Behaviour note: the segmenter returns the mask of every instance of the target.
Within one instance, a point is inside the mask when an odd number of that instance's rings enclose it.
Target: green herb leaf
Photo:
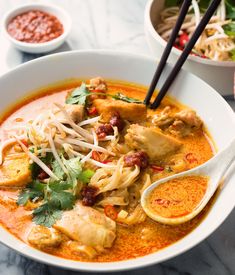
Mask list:
[[[66,103],[69,104],[75,104],[86,105],[87,103],[87,97],[93,94],[93,93],[88,90],[85,83],[81,83],[83,84],[79,87],[73,90],[68,96],[66,100]],[[106,97],[107,96],[111,97],[116,100],[121,100],[130,103],[142,103],[142,101],[138,99],[128,97],[120,93],[114,94],[114,95],[105,93]],[[104,95],[105,94],[104,93],[94,93],[97,95]]]
[[[211,1],[212,0],[200,0],[198,4],[199,4],[200,11],[205,12],[209,5]]]
[[[33,180],[37,179],[37,177],[41,171],[41,168],[34,162],[31,164],[30,165],[31,175]],[[53,154],[51,153],[47,153],[45,157],[41,157],[40,159],[43,163],[47,165],[51,164],[51,163],[53,159]]]
[[[51,189],[53,191],[57,192],[67,190],[72,189],[73,185],[72,187],[72,184],[71,184],[66,181],[53,181],[49,183],[49,189]]]
[[[182,0],[166,0],[165,3],[166,8],[167,7],[178,6],[182,3]]]
[[[235,37],[235,21],[234,23],[232,22],[228,24],[223,26],[223,28],[225,32],[228,36]]]
[[[67,168],[70,175],[74,177],[76,177],[81,173],[82,169],[81,163],[80,161],[80,157],[75,157],[77,158],[74,158],[67,160],[64,158],[63,157],[63,162],[66,167]]]
[[[112,99],[113,98],[116,100],[120,100],[130,103],[136,103],[140,104],[138,103],[143,103],[141,100],[133,98],[131,98],[120,93],[116,93],[118,94],[112,95]]]
[[[52,165],[52,170],[55,175],[61,180],[63,179],[65,174],[63,170],[57,160],[54,160],[51,165]]]
[[[88,89],[87,88],[85,83],[81,83],[83,84],[79,87],[73,90],[70,95],[66,98],[66,103],[69,104],[75,104],[86,105],[86,101],[87,97],[90,93]]]
[[[62,215],[62,211],[54,208],[55,207],[50,206],[50,204],[46,203],[45,203],[33,211],[33,216],[34,214],[33,220],[36,224],[41,225],[48,227],[51,227],[56,221],[60,219]]]
[[[17,203],[19,205],[25,205],[28,201],[38,197],[39,198],[43,198],[45,185],[38,181],[34,181],[28,185],[20,194],[18,198]]]
[[[68,179],[67,179],[70,184],[71,182],[73,186],[73,190],[75,190],[77,186],[77,181],[78,175],[82,172],[82,168],[81,164],[80,159],[81,158],[78,157],[74,158],[67,160],[63,158],[62,159],[64,164],[68,171]]]
[[[72,194],[68,192],[64,191],[56,192],[55,191],[51,193],[50,202],[50,204],[54,206],[56,209],[60,209],[65,210],[72,209],[75,201],[75,196]]]
[[[226,15],[227,19],[230,19],[235,20],[235,9],[234,0],[225,0],[226,10]]]
[[[231,58],[234,62],[235,60],[235,49],[231,51],[230,52]]]

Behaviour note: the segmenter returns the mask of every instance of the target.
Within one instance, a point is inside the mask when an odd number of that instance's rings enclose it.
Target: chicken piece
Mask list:
[[[202,123],[201,119],[197,116],[195,111],[191,110],[183,110],[178,113],[175,114],[175,118],[180,120],[189,126],[193,128],[195,128],[199,129],[201,127]]]
[[[98,254],[96,250],[93,248],[89,246],[81,245],[77,242],[75,241],[71,241],[67,243],[67,244],[71,252],[76,255],[89,257],[91,259],[95,257]]]
[[[1,166],[0,164],[0,186],[13,187],[17,187],[26,186],[31,180],[31,172],[29,168],[30,164],[29,161],[29,157],[24,153],[15,153],[11,154],[7,154],[4,156],[4,160],[2,164]]]
[[[183,137],[187,136],[193,133],[194,130],[198,130],[202,125],[202,123],[201,119],[197,116],[195,111],[191,110],[183,110],[179,112],[174,114],[170,113],[170,109],[168,105],[159,115],[154,115],[152,120],[153,124],[157,126],[162,130],[176,136]]]
[[[116,236],[116,225],[114,221],[107,217],[102,213],[90,207],[84,206],[79,201],[75,206],[73,210],[63,212],[62,218],[53,226],[58,230],[65,234],[71,239],[77,241],[82,245],[90,246],[96,249],[111,247]]]
[[[57,247],[61,244],[62,240],[63,239],[61,234],[56,230],[53,228],[49,228],[39,225],[35,225],[37,226],[33,226],[28,236],[28,241],[30,244],[43,250],[44,249],[52,247]]]
[[[84,107],[83,105],[73,104],[66,104],[62,107],[64,107],[66,111],[74,122],[77,123],[83,120],[84,116]],[[57,119],[64,120],[65,120],[64,114],[62,112],[58,111],[56,114]]]
[[[171,137],[161,133],[161,132],[154,128],[149,128],[141,126],[137,124],[132,124],[128,130],[127,129],[127,133],[125,137],[125,141],[128,146],[133,149],[145,151],[152,160],[158,159],[170,153],[172,153],[179,149],[182,144],[178,141],[175,139]]]
[[[102,92],[102,91],[106,91],[107,87],[106,83],[104,79],[100,77],[98,77],[90,79],[90,88],[93,89],[98,90]]]
[[[146,119],[147,113],[147,109],[145,105],[144,104],[132,103],[125,102],[120,100],[104,99],[94,99],[93,104],[96,108],[99,114],[101,114],[101,120],[104,122],[109,122],[111,118],[115,113],[119,113],[122,119],[129,120],[127,121],[133,122],[142,121]]]
[[[157,114],[153,116],[152,123],[157,126],[161,129],[163,130],[170,126],[174,121],[174,119],[170,114],[170,110],[171,110],[170,106],[166,106],[160,114]]]

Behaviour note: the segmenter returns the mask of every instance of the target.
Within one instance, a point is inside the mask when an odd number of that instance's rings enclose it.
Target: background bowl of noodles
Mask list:
[[[235,61],[215,61],[207,58],[203,58],[199,56],[194,55],[190,55],[185,64],[183,68],[195,74],[208,83],[214,88],[222,95],[228,95],[233,93],[233,84],[235,69]],[[165,7],[165,0],[150,0],[146,6],[145,11],[145,31],[148,44],[154,56],[159,60],[165,47],[167,43],[160,35],[157,31],[157,27],[161,22],[161,13]],[[173,46],[171,54],[167,62],[174,64],[180,55],[182,51]]]

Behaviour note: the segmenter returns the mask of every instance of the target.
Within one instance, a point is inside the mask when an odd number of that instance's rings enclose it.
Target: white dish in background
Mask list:
[[[71,29],[71,19],[68,13],[64,10],[55,5],[39,4],[25,4],[14,8],[5,14],[2,21],[2,27],[4,34],[11,43],[17,48],[22,51],[30,53],[43,53],[48,52],[54,50],[60,46],[64,43]],[[7,31],[7,27],[12,18],[22,13],[26,12],[32,10],[38,10],[46,12],[53,15],[58,18],[58,20],[62,23],[64,30],[62,34],[58,37],[54,39],[47,42],[39,43],[34,43],[22,42],[12,37]]]
[[[76,51],[50,55],[34,60],[20,66],[0,77],[0,84],[1,90],[5,92],[0,94],[0,110],[2,111],[12,104],[23,98],[31,91],[65,79],[74,78],[90,78],[99,75],[106,79],[121,80],[137,83],[145,85],[149,85],[157,64],[154,59],[144,56],[107,51]],[[234,184],[235,178],[235,174],[231,174],[231,176],[225,180],[224,187],[218,196],[212,208],[202,222],[189,234],[174,244],[155,253],[134,259],[119,262],[101,263],[78,262],[53,256],[33,248],[22,242],[0,226],[0,241],[20,253],[35,260],[67,269],[98,272],[110,272],[138,268],[161,262],[180,254],[186,251],[196,245],[208,236],[222,223],[232,210],[235,204],[234,196],[235,188]],[[212,88],[197,77],[189,73],[182,70],[168,93],[184,104],[196,110],[207,126],[217,146],[218,150],[225,148],[230,141],[234,138],[235,132],[235,117],[233,111],[222,97]],[[160,84],[166,77],[170,70],[169,64],[163,74]]]
[[[184,69],[185,69],[198,76],[205,81],[215,89],[222,95],[229,95],[233,94],[234,90],[235,61],[228,61],[224,62],[220,61],[215,61],[191,55],[190,55],[184,65]],[[160,59],[164,49],[167,43],[157,32],[154,27],[159,23],[160,19],[160,13],[164,7],[165,0],[150,0],[147,4],[145,10],[145,31],[148,44],[155,58]],[[169,57],[169,63],[174,64],[179,57],[182,52],[174,47],[173,46],[171,53]]]

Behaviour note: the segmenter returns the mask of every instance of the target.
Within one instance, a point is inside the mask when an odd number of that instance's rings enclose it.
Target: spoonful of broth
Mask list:
[[[164,224],[175,225],[186,222],[192,219],[201,212],[215,192],[219,185],[223,176],[230,166],[235,157],[235,138],[227,148],[215,155],[214,157],[203,164],[190,170],[162,179],[157,181],[148,187],[143,193],[141,199],[141,204],[144,210],[149,217],[156,221]]]

